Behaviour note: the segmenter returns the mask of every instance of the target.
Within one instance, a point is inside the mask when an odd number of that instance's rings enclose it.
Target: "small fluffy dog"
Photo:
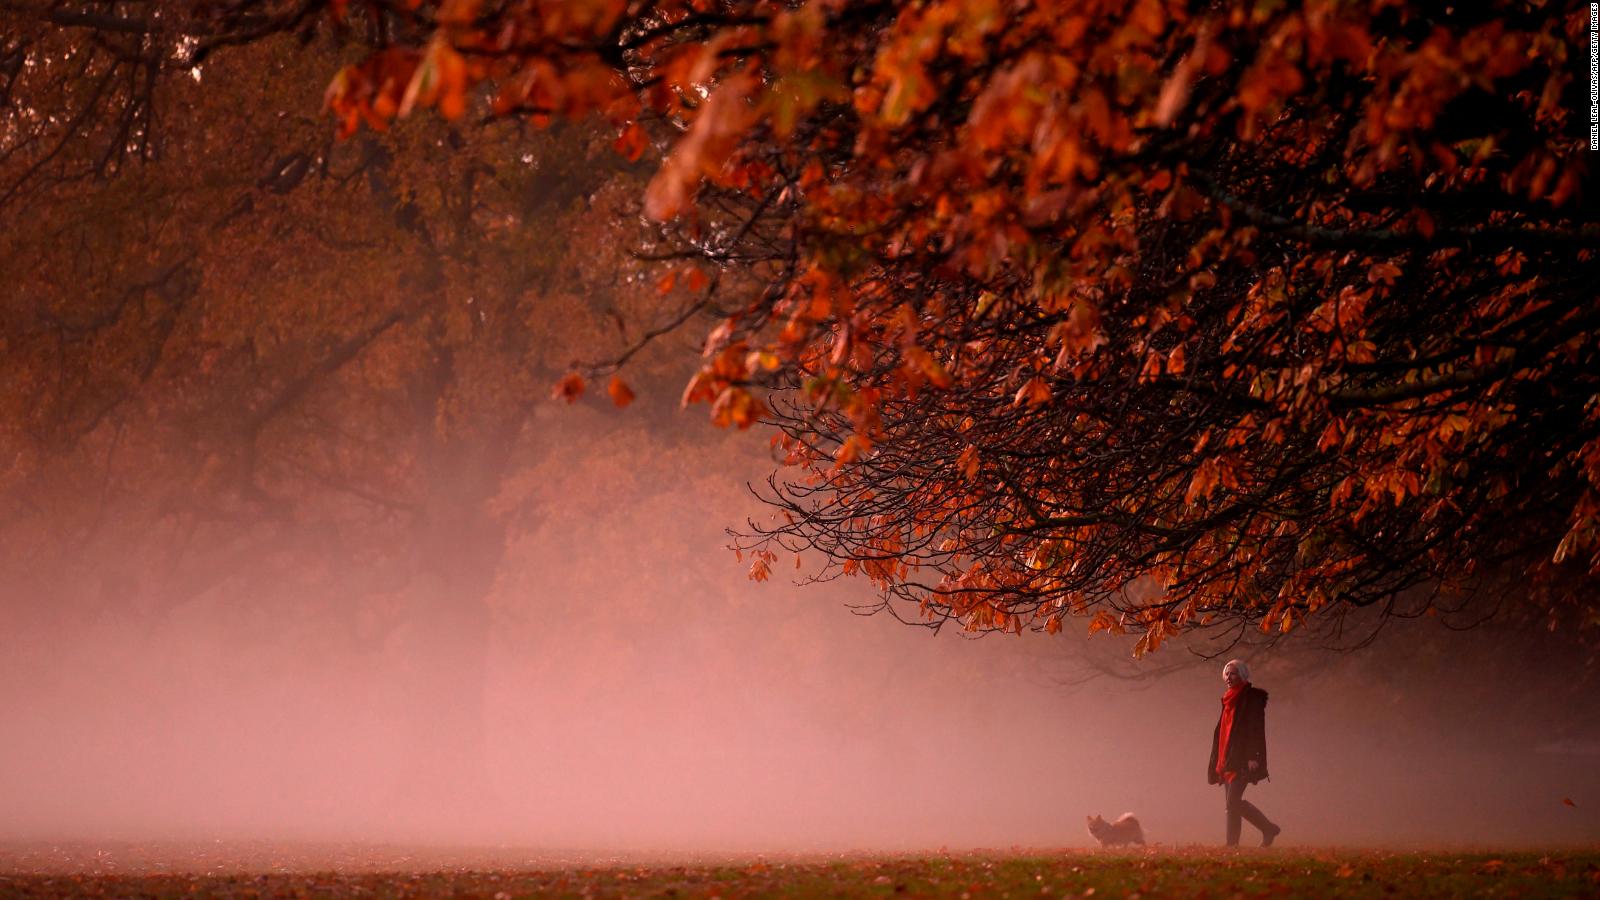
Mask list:
[[[1088,832],[1104,847],[1145,843],[1141,826],[1137,818],[1130,812],[1122,815],[1112,822],[1108,822],[1098,815],[1086,816]]]

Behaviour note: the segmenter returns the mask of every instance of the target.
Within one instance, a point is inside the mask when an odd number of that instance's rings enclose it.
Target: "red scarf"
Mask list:
[[[1232,781],[1235,773],[1226,770],[1227,750],[1230,734],[1240,699],[1249,685],[1247,681],[1238,686],[1228,689],[1222,697],[1222,712],[1219,724],[1216,773],[1225,781]]]

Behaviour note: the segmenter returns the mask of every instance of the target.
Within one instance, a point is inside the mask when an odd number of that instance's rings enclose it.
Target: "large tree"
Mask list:
[[[678,252],[747,276],[739,293],[713,280],[726,321],[709,337],[707,365],[687,392],[741,425],[764,411],[751,387],[774,388],[770,413],[801,476],[771,483],[782,517],[760,533],[758,575],[777,546],[821,551],[839,570],[865,572],[885,595],[974,628],[1057,628],[1066,613],[1092,614],[1091,628],[1142,630],[1141,649],[1190,624],[1242,622],[1285,632],[1321,609],[1454,607],[1474,593],[1514,593],[1513,604],[1592,626],[1600,544],[1600,323],[1589,168],[1578,135],[1584,87],[1567,60],[1585,21],[1539,5],[1077,3],[478,3],[454,0],[415,13],[432,26],[425,44],[386,47],[334,79],[329,102],[349,130],[432,104],[447,118],[463,114],[484,82],[494,114],[606,114],[621,123],[620,148],[634,152],[646,133],[666,135],[667,155],[645,199]]]
[[[79,46],[46,28],[15,44],[22,55],[0,178],[17,189],[3,198],[0,255],[7,277],[0,317],[0,454],[8,461],[0,476],[0,610],[8,616],[159,616],[190,603],[234,606],[241,621],[297,616],[347,624],[342,646],[359,658],[397,657],[412,719],[403,725],[417,768],[404,787],[424,800],[489,794],[482,770],[484,674],[493,621],[492,593],[517,521],[537,521],[549,494],[507,487],[546,455],[557,430],[534,425],[534,408],[580,348],[613,335],[630,298],[624,253],[605,268],[616,204],[634,194],[607,141],[574,129],[525,135],[512,123],[467,145],[447,124],[419,120],[394,134],[337,143],[318,114],[319,75],[338,58],[279,37],[258,39],[190,73],[155,46],[156,94],[122,96],[105,108],[83,106],[81,90],[120,68],[121,44]],[[102,128],[70,125],[132,120],[141,130],[131,156],[102,170]],[[126,120],[127,103],[149,110]]]
[[[663,152],[644,207],[661,225],[653,251],[696,296],[665,323],[702,308],[721,316],[685,400],[707,400],[722,423],[776,422],[790,473],[771,484],[780,517],[755,536],[759,578],[782,547],[821,551],[831,568],[870,576],[885,600],[978,629],[1058,628],[1067,614],[1089,615],[1090,630],[1139,630],[1141,650],[1192,624],[1257,625],[1274,632],[1356,608],[1449,609],[1482,594],[1561,624],[1595,625],[1600,542],[1600,363],[1592,177],[1579,134],[1587,98],[1568,53],[1584,35],[1585,19],[1538,4],[1065,2],[558,2],[554,0],[268,1],[191,8],[182,26],[198,48],[252,41],[271,31],[327,29],[368,44],[363,58],[333,75],[326,100],[346,136],[432,106],[445,118],[603,116],[616,125],[622,153]],[[92,6],[120,34],[172,29],[144,4]]]

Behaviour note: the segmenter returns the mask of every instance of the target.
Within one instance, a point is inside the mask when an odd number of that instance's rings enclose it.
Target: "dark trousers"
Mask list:
[[[1242,827],[1241,819],[1249,821],[1252,826],[1265,833],[1275,827],[1260,810],[1250,802],[1243,799],[1243,794],[1249,783],[1242,777],[1237,777],[1233,781],[1224,782],[1226,818],[1226,842],[1228,846],[1235,846],[1239,844]]]

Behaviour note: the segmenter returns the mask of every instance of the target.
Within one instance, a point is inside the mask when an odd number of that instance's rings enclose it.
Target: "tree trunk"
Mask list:
[[[461,502],[433,510],[417,523],[411,551],[414,571],[405,590],[404,620],[396,645],[401,733],[407,746],[397,748],[405,763],[394,795],[402,821],[419,829],[487,827],[500,817],[499,802],[487,770],[485,692],[492,620],[488,599],[504,553],[505,529],[468,498],[456,498]]]

